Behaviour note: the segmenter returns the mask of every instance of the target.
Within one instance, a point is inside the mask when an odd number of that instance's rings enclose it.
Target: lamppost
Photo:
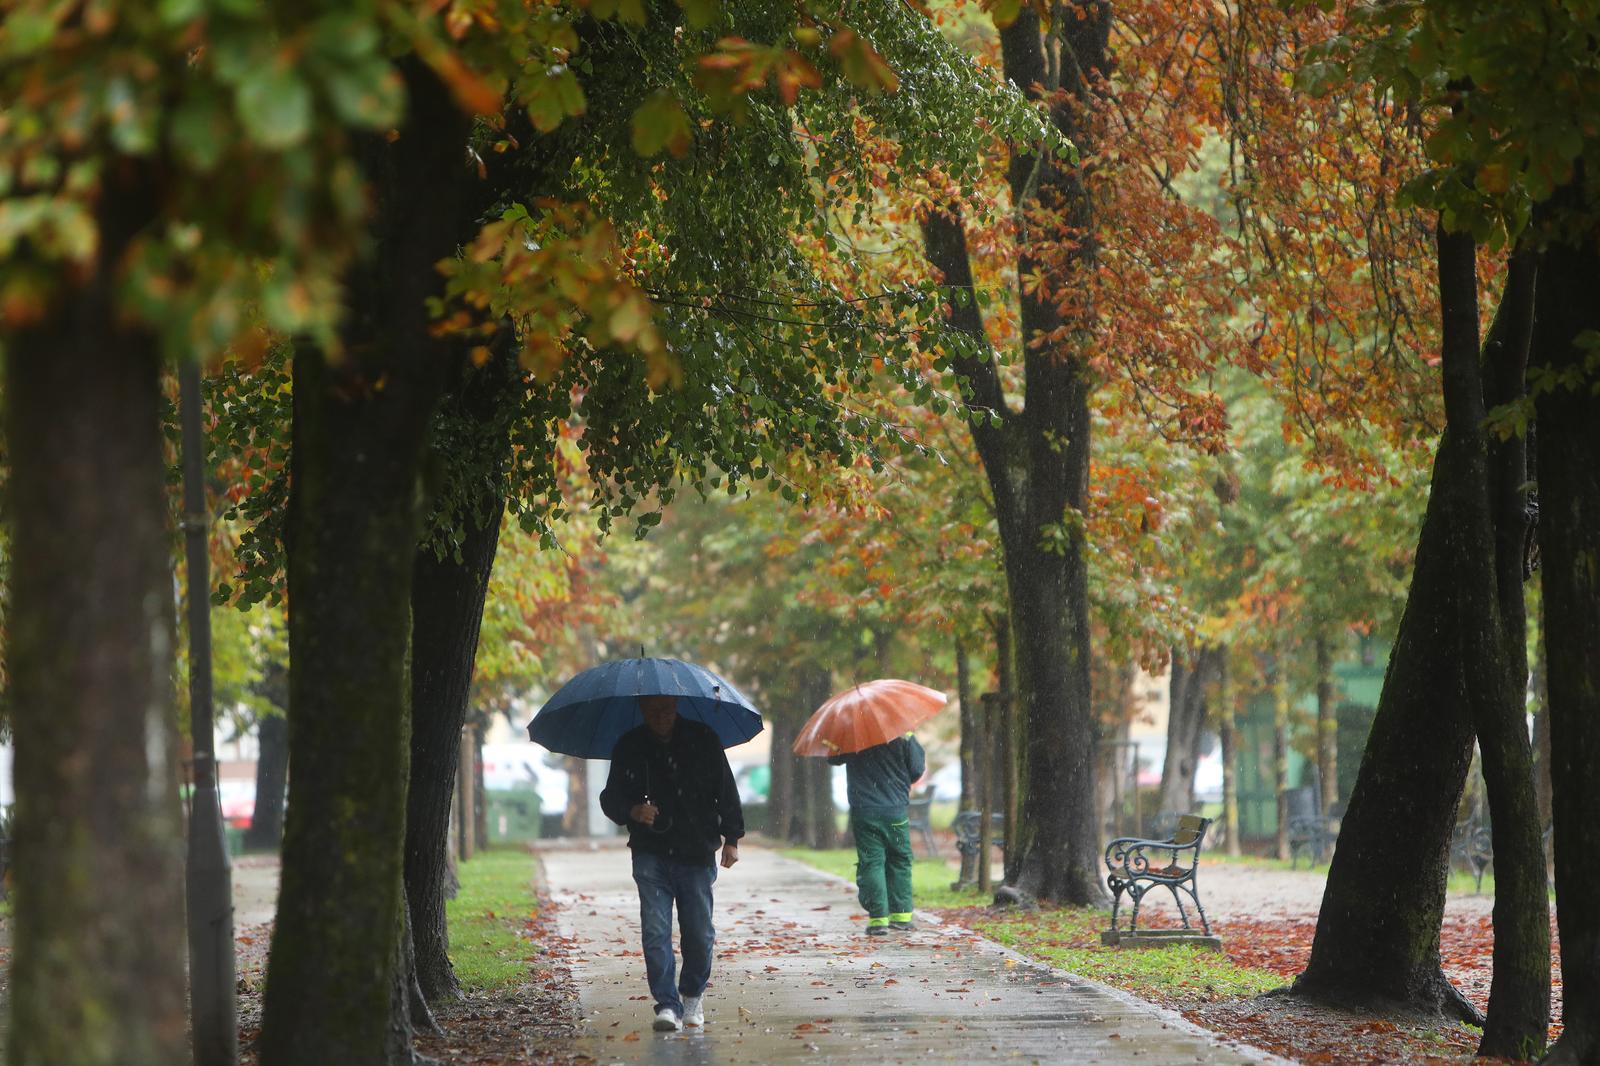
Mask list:
[[[183,472],[183,525],[186,543],[191,730],[194,752],[186,882],[193,1045],[195,1066],[234,1066],[238,1059],[231,870],[218,794],[213,722],[207,526],[208,512],[205,499],[201,380],[198,361],[186,361],[179,371]]]

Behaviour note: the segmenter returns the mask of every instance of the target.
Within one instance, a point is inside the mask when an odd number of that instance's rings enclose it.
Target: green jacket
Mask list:
[[[924,773],[926,765],[924,750],[914,736],[906,736],[857,752],[829,757],[829,764],[847,766],[847,793],[851,814],[869,817],[899,819],[907,817],[910,787]]]

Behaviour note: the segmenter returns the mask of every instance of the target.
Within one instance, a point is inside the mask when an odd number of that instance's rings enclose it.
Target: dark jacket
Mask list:
[[[722,841],[735,842],[745,834],[742,809],[734,777],[717,734],[707,725],[680,717],[666,740],[657,737],[642,725],[621,736],[613,752],[607,784],[599,799],[604,812],[612,821],[629,829],[629,846],[685,863],[713,864]],[[630,821],[630,809],[648,799],[660,809],[654,827]]]
[[[907,817],[910,787],[925,771],[925,752],[915,737],[903,736],[856,753],[841,754],[829,758],[829,764],[847,766],[847,791],[851,814],[869,817],[899,819]]]

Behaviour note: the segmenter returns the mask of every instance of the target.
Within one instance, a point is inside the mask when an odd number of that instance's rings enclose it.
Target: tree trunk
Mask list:
[[[475,845],[478,850],[486,850],[489,845],[487,792],[485,779],[483,750],[486,727],[482,722],[475,726],[471,735],[473,767],[473,829],[475,837]],[[585,798],[585,821],[587,821],[587,796]]]
[[[1494,911],[1494,963],[1485,1031],[1478,1050],[1481,1056],[1526,1058],[1543,1051],[1547,1038],[1550,992],[1550,953],[1548,888],[1530,742],[1526,722],[1527,656],[1523,565],[1527,532],[1526,485],[1530,474],[1523,438],[1492,439],[1480,429],[1486,460],[1485,502],[1490,540],[1486,558],[1489,574],[1481,579],[1483,611],[1499,621],[1498,639],[1466,664],[1475,683],[1472,707],[1489,805],[1496,876]],[[1511,261],[1496,326],[1482,350],[1479,423],[1488,409],[1522,400],[1533,319],[1536,260],[1531,252],[1521,250]],[[1463,242],[1453,305],[1460,305],[1462,343],[1467,351],[1477,350],[1476,270],[1471,240],[1450,237]]]
[[[475,768],[474,755],[475,745],[472,739],[475,727],[468,723],[463,727],[458,754],[453,803],[458,844],[457,856],[459,861],[469,861],[476,854],[478,842],[475,819],[473,813],[476,801]],[[569,809],[571,805],[571,791],[569,787]]]
[[[1331,812],[1338,802],[1337,721],[1336,687],[1333,672],[1333,661],[1331,642],[1326,634],[1319,632],[1314,639],[1314,647],[1317,675],[1316,688],[1316,750],[1320,792],[1319,807],[1324,814]]]
[[[973,810],[975,773],[973,746],[975,726],[973,712],[976,698],[972,688],[970,667],[963,639],[957,634],[955,641],[957,695],[959,707],[959,745],[960,791],[957,810]]]
[[[806,843],[813,848],[823,849],[836,847],[839,839],[832,790],[832,768],[824,758],[806,758],[800,760],[808,785],[807,821],[804,833]],[[828,668],[815,663],[807,663],[800,668],[799,692],[803,706],[810,708],[818,707],[832,695],[832,676]]]
[[[565,835],[582,839],[591,836],[593,828],[590,818],[590,795],[587,760],[572,756],[565,761],[568,775],[567,804],[562,820],[562,828]]]
[[[973,691],[970,667],[963,638],[958,634],[955,639],[957,685],[960,719],[959,753],[961,778],[958,812],[977,809],[977,733],[980,727],[976,695]],[[977,861],[975,856],[962,853],[958,883],[964,885],[974,883],[977,872]]]
[[[1161,812],[1185,813],[1194,810],[1194,783],[1207,713],[1206,688],[1217,668],[1221,653],[1215,648],[1201,648],[1191,664],[1182,648],[1172,652],[1172,673],[1169,688],[1169,715],[1167,739],[1157,810]]]
[[[262,1066],[331,1061],[361,1066],[411,1060],[412,1053],[391,1040],[391,1011],[400,946],[404,831],[410,736],[410,596],[419,530],[419,478],[431,414],[443,384],[448,346],[432,334],[426,301],[439,291],[436,263],[456,249],[455,203],[462,180],[467,123],[443,85],[419,61],[403,63],[408,93],[407,123],[397,137],[360,137],[356,150],[374,197],[374,249],[351,273],[343,353],[337,362],[306,346],[295,356],[292,479],[286,537],[290,614],[292,767],[279,904],[269,963],[261,1052]]]
[[[1594,905],[1596,884],[1600,884],[1600,849],[1594,846],[1595,827],[1600,821],[1600,657],[1600,443],[1600,400],[1592,388],[1593,370],[1577,375],[1586,387],[1557,387],[1537,397],[1537,465],[1540,500],[1539,535],[1542,572],[1543,630],[1549,700],[1557,903],[1563,978],[1563,1032],[1546,1062],[1589,1066],[1600,1062],[1600,912]],[[1586,332],[1600,329],[1600,259],[1591,236],[1581,244],[1554,243],[1546,249],[1539,273],[1534,360],[1543,371],[1576,373],[1593,351],[1577,342]]]
[[[10,593],[7,648],[15,755],[13,954],[9,977],[9,1062],[69,1066],[158,1066],[188,1060],[183,903],[184,878],[174,725],[172,583],[161,419],[160,358],[153,338],[122,323],[114,307],[117,266],[129,242],[153,215],[156,192],[137,165],[126,161],[122,175],[112,168],[100,207],[101,249],[96,273],[60,298],[44,321],[8,337],[5,382]]]
[[[1237,739],[1236,726],[1237,700],[1234,676],[1226,648],[1219,663],[1219,720],[1220,754],[1223,772],[1223,816],[1227,854],[1236,857],[1242,855],[1237,788]]]
[[[767,801],[766,834],[776,841],[784,841],[794,808],[795,776],[798,759],[793,753],[792,746],[798,731],[786,714],[778,713],[772,716],[769,723],[771,742],[769,757],[769,781]]]
[[[283,832],[284,802],[288,768],[288,721],[285,713],[269,713],[261,716],[257,722],[259,748],[257,764],[255,800],[250,826],[242,839],[245,850],[276,852],[281,845]],[[268,670],[286,675],[288,670],[277,664],[270,664]]]
[[[1019,701],[1014,690],[1015,681],[1012,666],[1012,646],[1009,615],[1000,615],[995,626],[998,685],[996,734],[1000,799],[1003,825],[1003,873],[1005,882],[1014,884],[1020,875],[1021,846],[1020,807],[1022,798],[1021,753],[1025,748],[1024,722],[1020,713]]]
[[[1281,649],[1274,654],[1271,684],[1274,730],[1273,735],[1272,766],[1276,799],[1276,858],[1288,861],[1291,857],[1289,839],[1288,812],[1288,739],[1290,700],[1287,674],[1288,664]]]
[[[450,808],[483,609],[499,535],[503,502],[497,498],[488,515],[466,519],[459,555],[440,558],[425,546],[417,551],[413,566],[411,601],[412,643],[411,684],[413,715],[406,813],[405,883],[418,986],[427,1002],[460,998],[461,990],[448,955],[445,897]]]
[[[781,838],[800,845],[807,844],[813,803],[812,776],[809,767],[813,758],[806,757],[793,760],[792,802],[788,824],[784,827]]]
[[[1066,322],[1049,296],[1026,289],[1020,295],[1026,410],[1010,410],[975,301],[971,265],[959,216],[935,212],[922,221],[926,255],[952,292],[951,325],[973,338],[976,353],[955,358],[954,369],[967,379],[971,404],[1003,418],[1000,425],[975,418],[971,431],[994,495],[1017,647],[1018,684],[1015,689],[1028,743],[1020,840],[1019,886],[1042,899],[1085,905],[1105,898],[1098,876],[1092,758],[1094,725],[1090,694],[1090,656],[1083,520],[1088,482],[1091,377],[1085,360],[1090,319]],[[1038,14],[1028,7],[1000,33],[1005,75],[1032,98],[1059,88],[1081,105],[1094,91],[1091,77],[1105,69],[1110,5],[1096,2],[1057,30],[1076,62],[1047,69]],[[1041,201],[1060,211],[1076,245],[1075,263],[1091,267],[1095,257],[1090,196],[1075,170],[1015,151],[1008,177],[1019,211]],[[1052,122],[1089,156],[1088,131],[1077,126],[1072,103],[1057,99],[1049,110]],[[1016,264],[1022,277],[1038,272],[1042,266],[1024,245]]]
[[[1476,1011],[1444,977],[1440,968],[1440,936],[1450,837],[1471,758],[1475,700],[1503,697],[1505,677],[1483,420],[1483,391],[1479,380],[1475,309],[1466,294],[1473,292],[1471,239],[1440,236],[1440,277],[1446,336],[1443,348],[1446,427],[1438,450],[1410,588],[1376,714],[1330,869],[1309,965],[1294,985],[1297,993],[1334,1002],[1392,1002],[1480,1021]],[[1394,817],[1407,813],[1408,833],[1394,833]]]

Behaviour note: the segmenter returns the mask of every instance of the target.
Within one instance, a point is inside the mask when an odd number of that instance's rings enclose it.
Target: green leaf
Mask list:
[[[174,113],[170,129],[171,142],[178,155],[201,173],[209,173],[217,164],[227,144],[227,133],[224,116],[215,96],[190,96]]]
[[[405,99],[404,86],[397,72],[383,59],[372,57],[349,64],[333,66],[329,71],[327,86],[329,97],[340,118],[352,124],[382,129],[394,126],[400,121]]]
[[[263,147],[278,149],[293,147],[304,139],[310,127],[312,100],[310,89],[291,67],[279,64],[251,71],[240,81],[236,94],[236,103],[241,121],[252,137]]]
[[[632,143],[636,152],[643,157],[653,156],[666,149],[676,156],[682,156],[693,143],[688,118],[675,94],[667,91],[658,91],[650,96],[634,113],[632,120]]]
[[[706,29],[714,23],[720,13],[720,0],[678,0],[679,5],[684,11],[690,26],[696,29]]]

